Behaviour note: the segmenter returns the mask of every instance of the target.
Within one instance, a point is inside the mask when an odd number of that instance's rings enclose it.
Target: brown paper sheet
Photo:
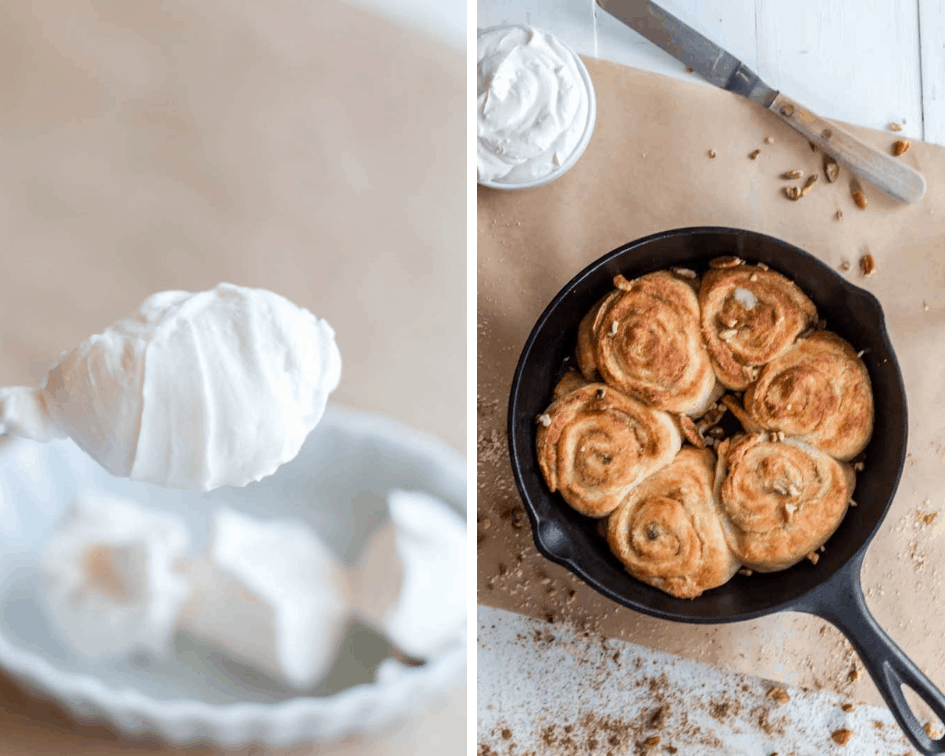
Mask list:
[[[202,290],[223,281],[271,289],[327,319],[334,326],[343,359],[343,381],[331,400],[394,417],[442,437],[459,451],[465,450],[465,290],[466,272],[465,55],[336,0],[313,3],[232,3],[221,0],[171,0],[159,3],[35,0],[6,6],[0,38],[0,385],[40,383],[59,354],[133,310],[148,294],[165,289]],[[73,724],[23,697],[7,678],[0,680],[0,753],[71,752],[83,741],[98,752],[131,752],[136,746],[96,728],[71,732]],[[318,753],[415,753],[416,742],[464,743],[465,701],[461,688],[447,701],[439,701],[382,743],[359,739]]]
[[[837,630],[820,619],[787,612],[740,624],[701,626],[662,622],[617,606],[535,552],[511,475],[505,438],[505,413],[511,379],[519,353],[535,320],[560,287],[587,264],[624,243],[660,230],[697,225],[735,226],[771,234],[803,248],[837,269],[844,260],[853,264],[846,277],[880,297],[905,378],[910,411],[908,462],[895,502],[867,556],[863,576],[868,604],[879,622],[940,688],[945,688],[941,627],[945,624],[945,498],[945,390],[941,381],[945,358],[945,149],[917,142],[901,159],[924,173],[930,190],[920,205],[901,206],[867,185],[868,208],[860,211],[851,199],[848,170],[832,185],[823,180],[821,153],[813,153],[807,141],[762,108],[722,91],[600,61],[587,60],[598,96],[598,122],[587,152],[571,173],[544,188],[522,192],[478,191],[478,538],[478,599],[480,603],[578,625],[594,632],[782,681],[836,690],[873,703],[880,699],[865,674],[855,681],[856,656]],[[779,174],[796,168],[822,177],[805,199],[792,203],[783,194]],[[897,135],[850,127],[853,132],[878,149],[889,150]],[[867,251],[873,254],[879,268],[870,279],[859,274],[858,261]],[[930,525],[917,518],[917,512],[940,512]],[[757,147],[762,151],[755,161],[747,156]]]

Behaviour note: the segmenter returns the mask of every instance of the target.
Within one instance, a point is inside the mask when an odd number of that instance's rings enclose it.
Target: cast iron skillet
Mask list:
[[[629,243],[589,265],[560,291],[537,321],[522,352],[512,384],[508,421],[510,454],[515,479],[530,519],[537,548],[545,557],[566,567],[607,597],[634,610],[667,620],[694,623],[717,623],[749,620],[774,612],[789,610],[816,614],[837,626],[850,640],[903,730],[923,754],[945,754],[945,739],[931,740],[903,697],[902,684],[912,687],[945,723],[945,697],[877,624],[866,607],[860,580],[861,566],[869,543],[882,522],[898,486],[906,454],[907,432],[906,398],[901,374],[886,330],[882,308],[874,296],[854,286],[812,256],[781,240],[749,231],[726,228],[697,227],[663,232]],[[550,404],[554,385],[569,365],[580,319],[611,286],[617,272],[629,278],[677,265],[703,272],[711,258],[733,254],[751,262],[763,262],[796,282],[816,304],[828,327],[865,352],[864,359],[871,379],[876,408],[875,427],[853,497],[859,506],[850,510],[815,567],[806,560],[786,571],[736,578],[694,600],[676,599],[631,577],[603,544],[593,521],[578,514],[548,490],[539,470],[535,446],[537,417]]]

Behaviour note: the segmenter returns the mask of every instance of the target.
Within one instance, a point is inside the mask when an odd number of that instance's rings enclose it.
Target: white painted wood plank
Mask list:
[[[582,55],[596,56],[593,20],[593,0],[506,0],[477,0],[477,26],[481,28],[508,23],[524,23],[552,33],[560,38]]]
[[[920,27],[920,39],[925,140],[945,146],[945,0],[918,0]]]
[[[757,57],[755,37],[755,0],[730,0],[724,4],[702,0],[660,0],[661,7],[754,68]],[[594,4],[599,57],[635,67],[654,71],[678,78],[702,82],[701,78],[694,74],[686,74],[684,65]]]
[[[906,120],[904,133],[921,139],[921,91],[919,67],[917,0],[884,0],[866,5],[860,0],[791,0],[757,0],[758,73],[769,83],[822,115],[876,128],[884,128],[889,122]]]

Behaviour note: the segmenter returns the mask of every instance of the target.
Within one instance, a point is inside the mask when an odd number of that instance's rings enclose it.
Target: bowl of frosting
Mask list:
[[[42,386],[0,387],[0,668],[82,718],[103,720],[130,735],[152,734],[178,746],[203,740],[228,749],[253,742],[279,747],[376,730],[409,714],[451,688],[465,671],[465,463],[460,455],[436,440],[384,417],[326,404],[341,377],[341,358],[330,324],[273,292],[224,283],[206,292],[167,291],[153,294],[135,311],[61,356]]]
[[[477,70],[477,180],[480,185],[505,190],[534,188],[558,179],[577,163],[590,141],[596,121],[596,100],[590,75],[579,56],[561,40],[547,32],[523,25],[502,25],[481,30],[478,35]]]

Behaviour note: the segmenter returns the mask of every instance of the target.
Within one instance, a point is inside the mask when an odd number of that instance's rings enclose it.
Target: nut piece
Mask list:
[[[819,560],[819,555],[817,552],[813,552],[809,554],[808,553],[807,558],[812,564],[816,565]]]
[[[818,178],[818,174],[814,174],[809,177],[805,183],[804,187],[799,191],[799,197],[803,197],[809,192],[813,185],[817,182]]]
[[[737,335],[738,331],[735,329],[728,329],[720,332],[718,337],[723,341],[728,341]]]
[[[888,126],[889,130],[893,131],[898,132],[902,130],[902,126],[900,124],[896,123],[890,123]]]
[[[708,263],[712,269],[727,269],[736,267],[745,264],[744,260],[740,258],[732,256],[726,256],[715,258]]]
[[[710,159],[714,159],[715,158],[717,153],[714,149],[709,149],[708,151],[708,155]]]
[[[802,196],[799,188],[792,186],[790,187],[785,187],[784,191],[786,196],[791,200],[796,201]]]
[[[898,140],[893,144],[892,151],[893,156],[900,156],[909,150],[911,144],[911,140],[908,139],[904,140]]]
[[[867,209],[867,199],[861,188],[852,188],[851,194],[857,206],[861,209]]]
[[[676,275],[680,277],[690,279],[694,279],[697,277],[697,273],[693,270],[685,268],[680,268],[672,268],[671,271]]]
[[[831,738],[839,745],[844,746],[848,743],[854,733],[846,728],[841,728],[831,733]]]
[[[785,703],[791,701],[790,696],[783,686],[774,686],[768,690],[765,697],[770,700],[773,700],[779,703]]]
[[[801,178],[803,175],[803,171],[799,170],[792,170],[781,174],[780,178],[784,180],[793,180]]]
[[[773,137],[769,136],[767,136],[764,141],[768,144],[773,144],[775,140],[774,139]]]
[[[539,415],[537,419],[538,422],[545,427],[549,427],[552,421],[551,417],[546,412],[545,414]]]
[[[823,161],[824,172],[828,182],[833,183],[839,176],[839,165],[833,158],[828,155],[825,155]]]
[[[860,268],[863,275],[867,277],[871,276],[877,268],[876,263],[871,253],[868,253],[862,257],[860,261]]]
[[[760,149],[756,149],[749,154],[749,158],[753,160],[756,160],[759,155],[761,151]]]
[[[751,569],[745,568],[741,568],[738,570],[738,574],[744,576],[749,577],[753,575],[753,571]]]

